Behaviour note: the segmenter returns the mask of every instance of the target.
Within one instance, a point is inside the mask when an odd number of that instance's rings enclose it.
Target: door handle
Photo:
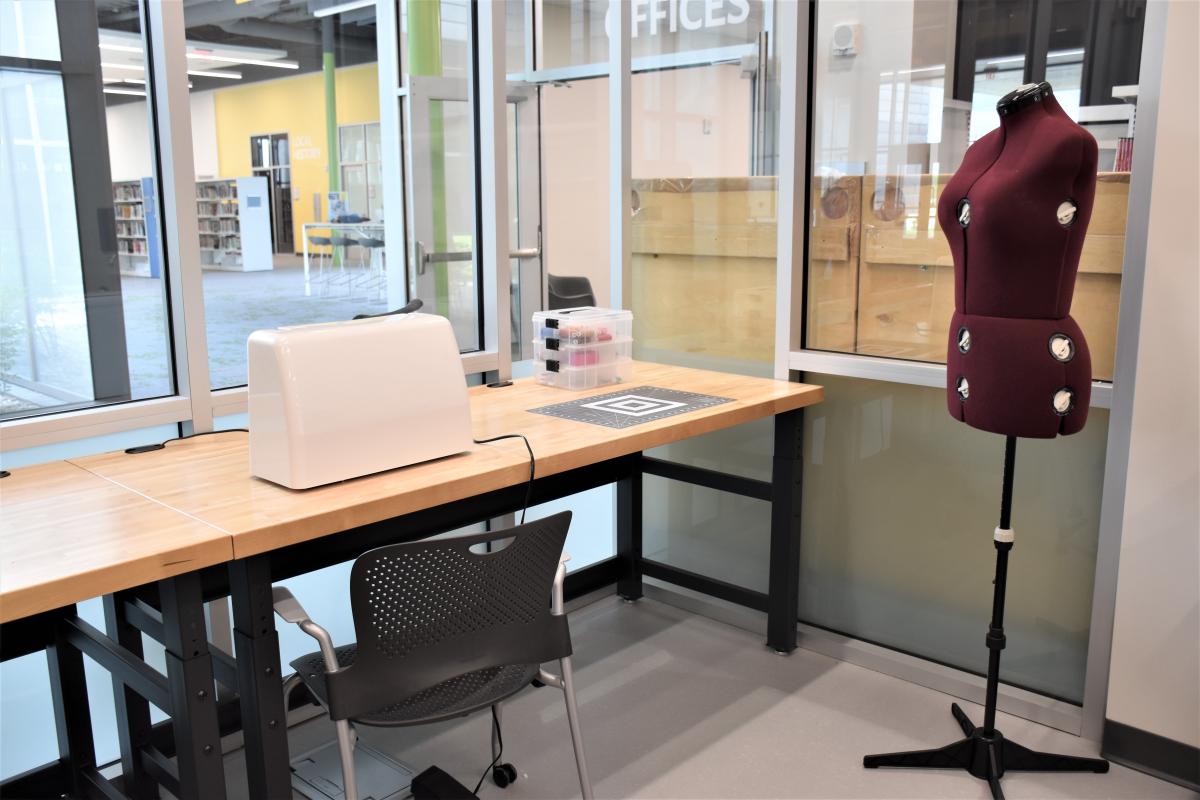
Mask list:
[[[541,254],[540,247],[534,247],[530,248],[524,248],[511,251],[509,254],[510,259],[521,259],[521,260],[538,258]]]

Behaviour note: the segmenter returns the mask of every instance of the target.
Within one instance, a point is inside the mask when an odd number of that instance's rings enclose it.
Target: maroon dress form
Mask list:
[[[1082,244],[1092,211],[1096,182],[1097,148],[1094,138],[1069,118],[1055,100],[1047,83],[1023,86],[1000,102],[1001,125],[969,148],[959,169],[940,194],[938,221],[949,242],[955,267],[955,310],[950,327],[947,363],[947,399],[951,415],[973,427],[1004,435],[1045,439],[1082,430],[1088,413],[1091,383],[1090,355],[1082,332],[1069,314]]]

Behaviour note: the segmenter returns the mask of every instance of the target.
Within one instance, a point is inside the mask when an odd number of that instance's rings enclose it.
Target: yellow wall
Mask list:
[[[216,132],[220,178],[251,176],[250,136],[272,133],[288,133],[291,151],[294,237],[296,251],[302,248],[301,224],[313,221],[313,193],[321,195],[322,216],[325,212],[325,195],[328,190],[323,76],[320,71],[302,75],[220,89],[214,92]],[[379,121],[378,67],[372,63],[336,70],[336,105],[338,125]]]

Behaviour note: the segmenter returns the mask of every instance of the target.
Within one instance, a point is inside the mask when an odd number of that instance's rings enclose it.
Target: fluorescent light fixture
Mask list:
[[[107,94],[127,95],[146,97],[146,92],[145,91],[133,89],[115,88],[106,87],[102,91]]]
[[[112,62],[101,62],[102,68],[116,69],[120,69],[143,72],[144,68],[140,65],[124,64]]]
[[[218,78],[234,80],[239,80],[243,77],[242,73],[234,71],[191,70],[187,70],[187,74],[192,76]]]
[[[251,65],[295,70],[299,68],[299,62],[283,60],[274,61],[260,60],[241,57],[232,57],[220,56],[206,53],[188,52],[187,57],[193,59],[226,63]]]
[[[109,50],[119,52],[142,54],[143,52],[142,48],[138,46],[115,44],[102,41],[98,44],[101,49]]]
[[[375,0],[347,0],[347,1],[318,9],[313,12],[314,17],[320,18],[368,7],[375,5]]]
[[[145,84],[146,80],[143,78],[126,78],[122,81],[126,83],[137,84]]]

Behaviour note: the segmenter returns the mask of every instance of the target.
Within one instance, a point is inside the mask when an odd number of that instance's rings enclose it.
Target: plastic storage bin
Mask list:
[[[629,381],[632,376],[632,313],[625,310],[589,307],[534,312],[532,325],[537,333],[534,343],[535,374],[539,383],[574,390],[580,390]]]

